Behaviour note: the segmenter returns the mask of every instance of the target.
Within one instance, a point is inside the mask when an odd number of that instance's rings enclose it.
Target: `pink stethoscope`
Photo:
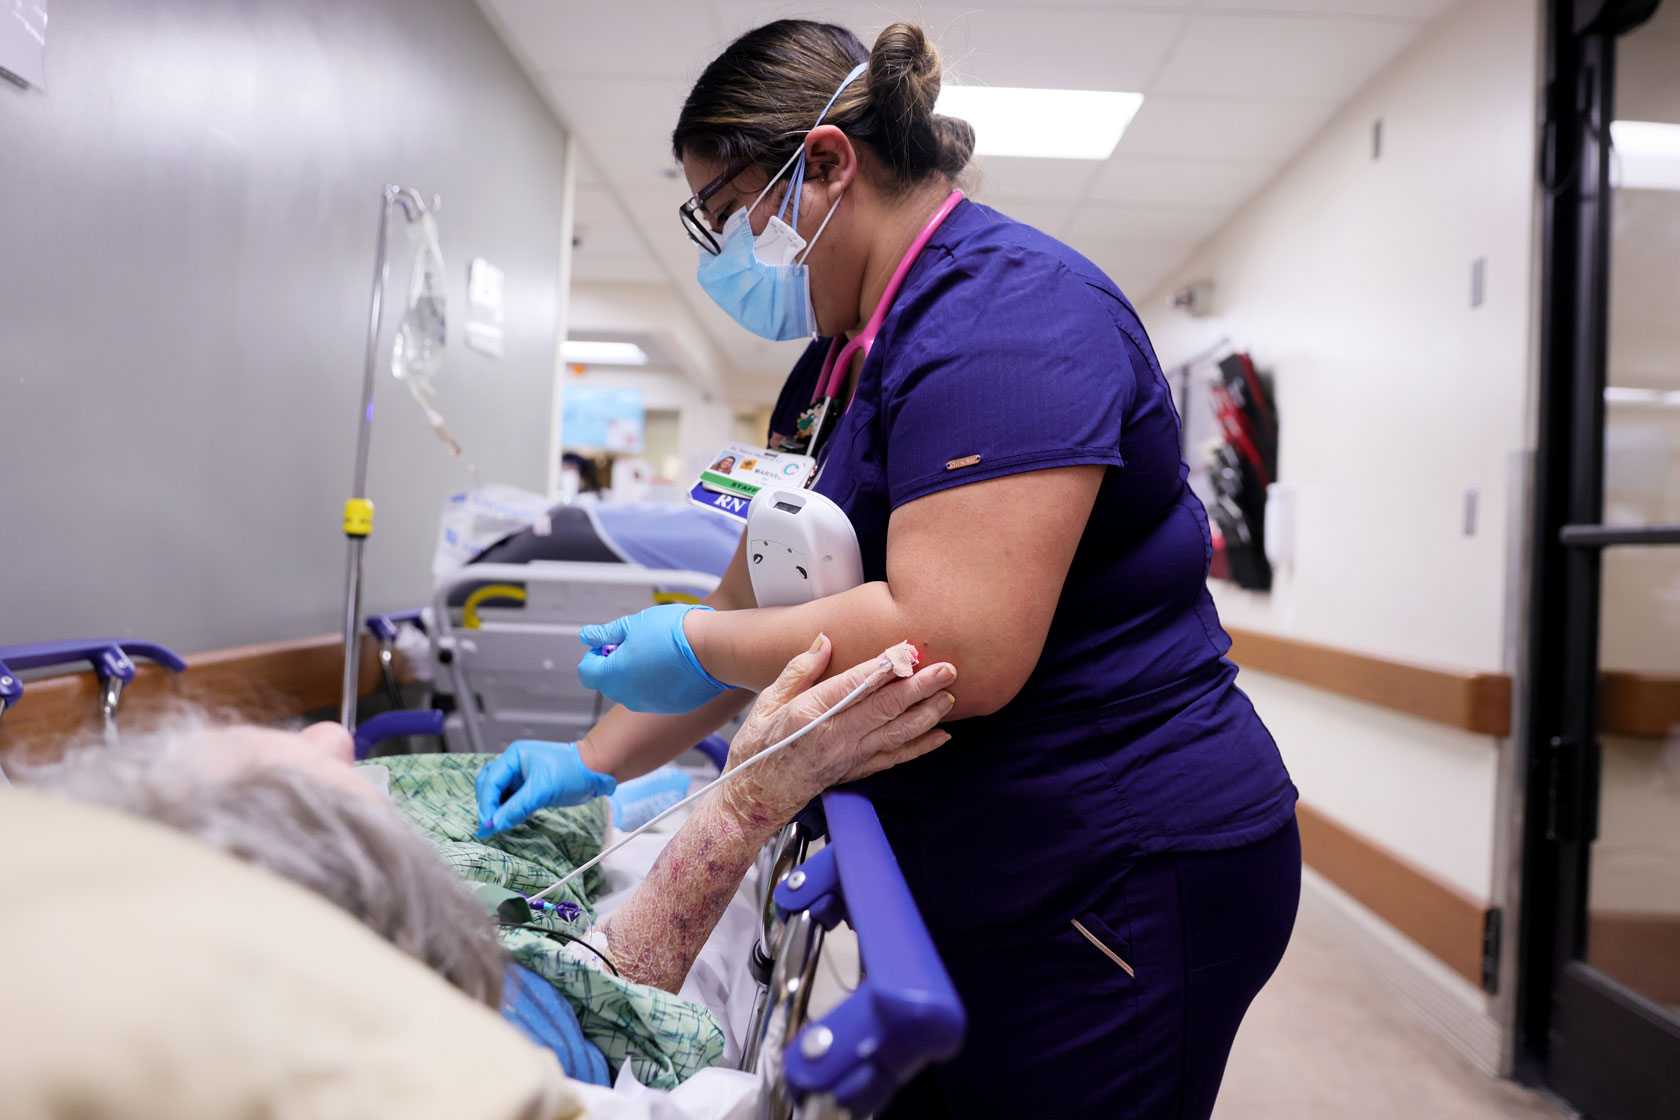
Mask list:
[[[819,439],[851,362],[861,351],[865,360],[906,276],[931,238],[965,195],[960,189],[954,189],[933,214],[912,242],[891,277],[874,311],[862,330],[842,345],[841,337],[834,338],[812,395],[812,406],[817,408],[806,452],[816,456]],[[814,475],[807,485],[816,481]],[[850,407],[848,402],[841,415]]]

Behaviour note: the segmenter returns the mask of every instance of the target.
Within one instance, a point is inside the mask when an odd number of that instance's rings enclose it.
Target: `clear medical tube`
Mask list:
[[[795,732],[690,794],[661,812],[614,844],[541,891],[527,897],[527,902],[538,900],[568,883],[612,854],[672,813],[702,796],[725,781],[740,774],[771,757],[845,710],[863,696],[871,687],[875,678],[873,673],[841,700]],[[893,671],[892,661],[883,657],[877,670]]]

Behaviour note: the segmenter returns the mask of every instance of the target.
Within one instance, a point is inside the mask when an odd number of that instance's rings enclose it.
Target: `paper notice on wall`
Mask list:
[[[468,316],[465,331],[466,342],[469,347],[493,357],[501,357],[504,351],[504,274],[501,270],[483,258],[475,258],[470,262],[468,288]]]
[[[0,0],[0,69],[29,85],[44,89],[44,53],[49,0]]]

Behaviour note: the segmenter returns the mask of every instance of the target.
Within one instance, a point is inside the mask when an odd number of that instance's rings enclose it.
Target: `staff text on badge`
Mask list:
[[[764,449],[740,443],[729,443],[714,457],[688,492],[690,503],[745,524],[752,497],[766,485],[789,486],[804,486],[813,473],[815,462],[810,456]]]

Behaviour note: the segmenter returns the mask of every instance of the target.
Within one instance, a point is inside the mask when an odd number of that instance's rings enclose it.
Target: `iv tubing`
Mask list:
[[[728,779],[737,775],[772,756],[848,708],[866,693],[876,680],[873,673],[833,706],[787,737],[713,780],[663,811],[554,883],[535,894],[527,896],[527,902],[539,899],[569,882],[597,864],[667,816],[705,794]],[[892,673],[892,662],[883,658],[877,667],[876,673],[885,670]]]

